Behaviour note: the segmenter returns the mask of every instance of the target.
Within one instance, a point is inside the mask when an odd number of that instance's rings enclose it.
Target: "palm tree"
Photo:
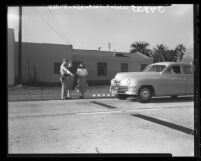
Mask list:
[[[175,51],[177,55],[178,60],[181,61],[183,57],[185,50],[186,52],[186,47],[182,44],[180,44],[176,46]]]
[[[150,57],[152,52],[149,48],[150,44],[146,42],[138,41],[140,42],[136,42],[132,43],[130,47],[131,47],[130,51],[128,52],[133,53],[139,52],[142,53],[142,54],[147,56]]]
[[[154,61],[155,62],[160,62],[163,61],[161,62],[168,61],[169,61],[168,54],[167,55],[168,51],[168,47],[166,45],[162,44],[158,45],[157,44],[155,48],[153,48],[153,54],[152,56]]]
[[[176,50],[171,50],[173,49],[169,50],[168,50],[166,55],[168,56],[170,62],[176,62],[177,60],[177,55],[175,51]]]

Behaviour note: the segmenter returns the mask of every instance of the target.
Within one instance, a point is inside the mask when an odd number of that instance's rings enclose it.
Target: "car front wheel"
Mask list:
[[[138,97],[139,102],[144,103],[146,103],[150,101],[152,97],[152,92],[150,88],[148,87],[143,87],[139,90]]]

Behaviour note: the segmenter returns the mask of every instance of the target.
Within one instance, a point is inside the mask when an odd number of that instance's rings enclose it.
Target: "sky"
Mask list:
[[[110,42],[110,51],[129,52],[131,44],[138,41],[144,41],[149,43],[151,48],[155,47],[158,44],[166,44],[170,49],[174,49],[178,44],[182,44],[189,48],[193,48],[193,5],[189,4],[176,4],[171,6],[151,7],[147,8],[131,6],[123,6],[119,7],[115,6],[84,6],[83,8],[80,6],[34,6],[36,7],[30,6],[22,7],[22,41],[25,42],[48,43],[59,44],[72,44],[74,49],[98,50],[101,46],[101,50],[108,51]],[[15,33],[15,38],[18,42],[18,7],[8,7],[7,17],[8,19],[8,28],[13,28]]]

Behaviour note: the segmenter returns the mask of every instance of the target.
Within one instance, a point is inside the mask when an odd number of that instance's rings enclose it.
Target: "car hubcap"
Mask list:
[[[150,96],[150,91],[147,89],[143,89],[140,94],[141,95],[141,99],[142,98],[145,100],[149,98]]]

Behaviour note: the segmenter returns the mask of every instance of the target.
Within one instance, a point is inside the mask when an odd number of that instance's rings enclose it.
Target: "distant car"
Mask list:
[[[143,103],[149,102],[153,96],[167,96],[176,97],[182,95],[192,95],[194,92],[193,68],[194,67],[190,64],[182,62],[158,62],[160,63],[155,63],[148,66],[141,72],[129,72],[117,73],[115,77],[111,80],[111,84],[110,89],[111,95],[115,95],[120,99],[125,99],[129,96],[136,96],[139,101]]]

